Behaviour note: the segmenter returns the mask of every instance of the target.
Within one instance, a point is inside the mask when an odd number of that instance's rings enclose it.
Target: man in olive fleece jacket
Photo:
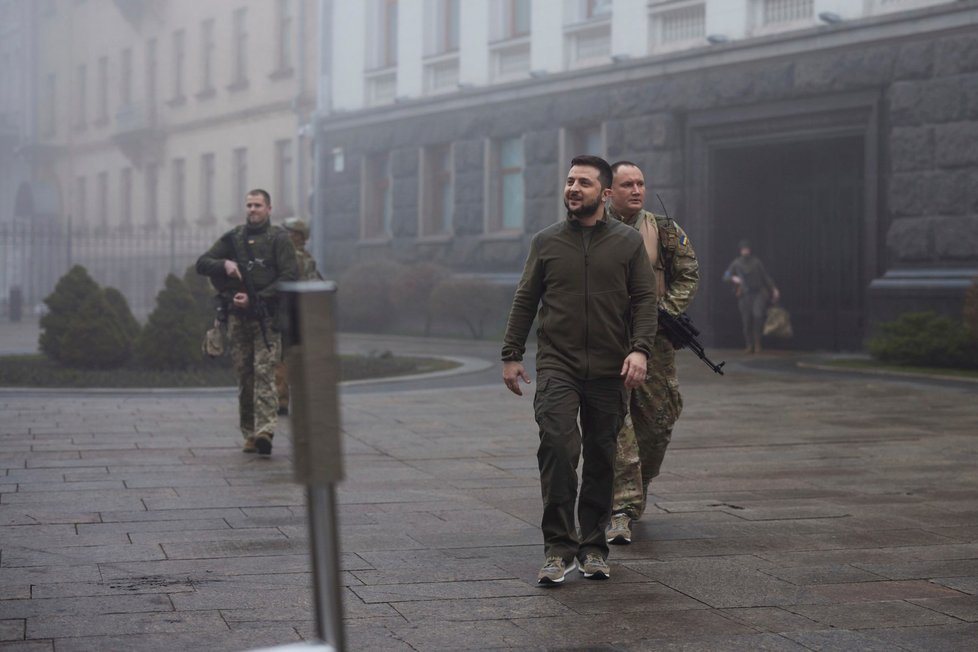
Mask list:
[[[540,436],[538,459],[544,508],[542,523],[546,561],[537,578],[540,584],[558,584],[579,563],[586,578],[604,579],[610,575],[606,561],[608,549],[604,531],[610,519],[617,435],[627,410],[627,390],[639,386],[646,378],[646,360],[651,353],[657,325],[657,297],[651,267],[639,231],[606,216],[603,202],[611,183],[610,165],[599,157],[579,156],[572,161],[563,193],[568,218],[535,234],[510,312],[502,352],[504,383],[516,395],[523,395],[519,383],[531,381],[521,362],[533,317],[538,316],[537,387],[533,403]],[[583,447],[584,461],[577,517],[581,534],[576,532],[574,509],[578,497],[577,468]]]

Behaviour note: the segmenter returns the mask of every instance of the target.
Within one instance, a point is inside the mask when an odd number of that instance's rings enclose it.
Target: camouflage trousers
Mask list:
[[[614,499],[612,513],[624,513],[634,520],[640,518],[645,509],[649,484],[659,473],[672,433],[673,425],[679,417],[683,408],[675,363],[675,349],[661,333],[656,336],[652,354],[648,361],[649,375],[646,383],[631,392],[628,415],[619,433],[615,463]]]
[[[258,320],[231,313],[228,319],[228,335],[232,362],[238,381],[239,417],[242,435],[246,438],[260,434],[273,435],[277,424],[278,399],[275,382],[275,369],[281,358],[281,335],[269,327],[266,329],[270,349],[264,342]]]

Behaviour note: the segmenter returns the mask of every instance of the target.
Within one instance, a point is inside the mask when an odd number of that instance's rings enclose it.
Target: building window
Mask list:
[[[74,117],[75,117],[74,128],[80,130],[85,128],[87,121],[86,109],[87,107],[87,68],[85,64],[78,64],[76,71],[76,91]]]
[[[145,66],[146,74],[145,81],[146,103],[146,115],[152,125],[155,123],[157,98],[157,78],[158,74],[157,43],[156,38],[147,40],[145,51]]]
[[[585,154],[605,157],[605,140],[602,125],[589,125],[576,128],[572,128],[563,130],[563,150],[561,154],[561,160],[569,160],[575,156]],[[563,180],[563,172],[561,172],[561,180]]]
[[[108,124],[109,120],[109,61],[107,56],[103,56],[99,58],[98,65],[97,111],[96,124],[101,125]]]
[[[761,24],[766,25],[789,23],[811,19],[813,13],[813,0],[763,0],[761,7]]]
[[[41,116],[42,134],[48,137],[56,135],[56,123],[57,79],[55,73],[48,73],[45,78],[43,90],[44,101],[41,107]]]
[[[530,34],[531,26],[531,0],[503,0],[503,38],[516,38]]]
[[[185,223],[185,160],[182,158],[175,158],[172,162],[172,194],[171,225],[181,225]]]
[[[654,10],[650,15],[650,52],[655,53],[665,52],[703,44],[706,35],[705,20],[705,2],[700,1],[677,6]]]
[[[799,28],[815,24],[814,5],[814,0],[753,0],[751,7],[751,14],[752,34],[762,34],[776,32]]]
[[[276,160],[276,204],[279,208],[280,214],[290,214],[294,212],[293,196],[294,192],[294,174],[293,143],[291,139],[283,139],[275,142]]]
[[[454,91],[458,89],[459,75],[459,34],[460,0],[427,0],[425,7],[426,38],[425,39],[424,84],[425,92],[430,93]]]
[[[361,175],[361,201],[362,211],[361,238],[367,240],[391,237],[393,216],[393,181],[390,152],[365,157]]]
[[[147,228],[154,229],[158,227],[158,219],[159,213],[158,209],[159,193],[159,165],[155,163],[151,163],[146,166],[145,171],[145,224]]]
[[[183,29],[173,32],[173,91],[171,100],[171,104],[178,104],[183,102],[185,98],[184,79],[184,75],[186,63],[186,35]]]
[[[119,197],[120,201],[119,208],[119,223],[128,229],[132,224],[132,168],[126,167],[121,170],[120,177]]]
[[[577,10],[568,14],[565,26],[565,65],[569,68],[600,64],[609,62],[611,50],[611,2],[606,0],[578,0]]]
[[[422,165],[420,227],[421,236],[426,237],[450,234],[452,230],[454,209],[454,189],[452,149],[449,144],[423,148],[422,153]]]
[[[530,68],[530,31],[531,25],[530,0],[493,0],[491,7],[490,36],[490,78],[496,82],[525,78]]]
[[[129,47],[121,51],[120,60],[120,103],[122,107],[126,107],[132,104],[132,86],[133,68],[132,51]]]
[[[292,67],[293,23],[291,0],[276,0],[276,18],[275,22],[276,32],[276,69],[272,76],[286,76],[292,74]]]
[[[515,137],[494,142],[490,150],[490,175],[489,179],[487,233],[522,231],[524,224],[524,157],[523,138]]]
[[[390,67],[396,65],[397,61],[398,37],[398,7],[397,0],[382,0],[381,11],[381,63],[382,67]]]
[[[198,224],[203,225],[213,224],[216,220],[214,208],[215,174],[216,174],[215,163],[215,157],[213,153],[206,153],[201,156],[200,181],[200,216],[198,220]]]
[[[215,48],[214,33],[214,28],[215,24],[213,19],[206,19],[201,24],[201,74],[200,89],[197,95],[199,99],[209,97],[214,94],[213,75],[214,52]]]
[[[233,66],[232,79],[229,90],[238,90],[247,86],[247,54],[248,50],[247,17],[247,8],[243,7],[235,10],[233,14]]]
[[[97,217],[99,228],[104,229],[108,226],[109,202],[109,180],[107,171],[101,171],[97,177]]]
[[[77,226],[83,227],[87,226],[87,180],[83,175],[76,178],[76,194],[74,202],[75,212],[75,221]]]
[[[586,0],[585,17],[589,19],[610,15],[612,11],[612,0]]]
[[[243,147],[233,149],[233,193],[232,200],[230,205],[235,208],[231,216],[231,221],[237,221],[237,209],[243,202],[248,190],[247,179],[247,149]]]

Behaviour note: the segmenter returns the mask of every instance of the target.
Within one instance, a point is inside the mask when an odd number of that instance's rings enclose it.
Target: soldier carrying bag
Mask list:
[[[793,329],[788,311],[775,303],[770,306],[767,311],[763,328],[763,335],[786,339],[793,337]]]

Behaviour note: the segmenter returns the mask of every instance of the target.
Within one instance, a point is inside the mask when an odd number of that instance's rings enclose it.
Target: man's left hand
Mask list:
[[[647,357],[645,353],[638,351],[633,351],[625,359],[620,375],[624,377],[624,384],[627,389],[634,389],[640,386],[645,382],[647,371]]]
[[[239,292],[234,295],[233,300],[233,304],[236,308],[243,309],[247,309],[249,306],[249,301],[247,293]]]

